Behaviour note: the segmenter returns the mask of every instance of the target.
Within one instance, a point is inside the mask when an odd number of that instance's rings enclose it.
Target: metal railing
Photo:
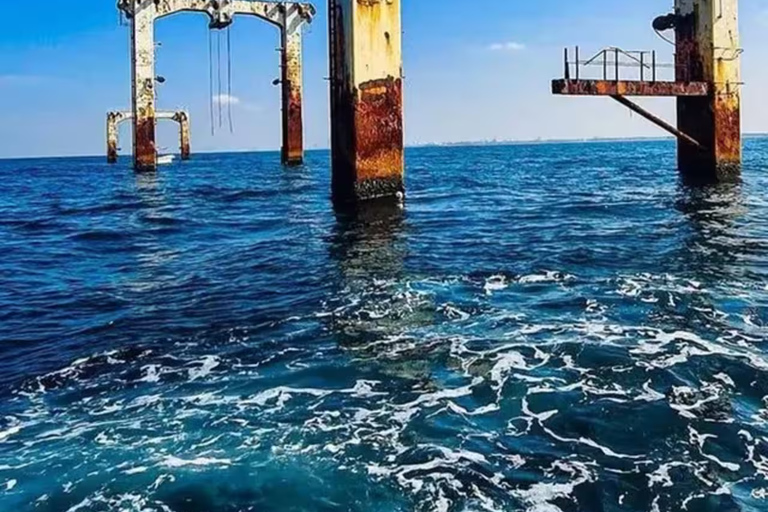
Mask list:
[[[661,69],[675,68],[673,64],[658,63],[656,51],[629,51],[614,47],[605,48],[586,60],[582,60],[580,54],[580,48],[575,46],[575,60],[570,60],[569,48],[564,49],[564,71],[566,80],[587,78],[584,72],[588,68],[602,68],[602,79],[618,81],[622,79],[630,79],[635,80],[639,77],[640,81],[656,82]],[[639,69],[639,73],[632,73],[630,77],[620,75],[623,68]]]

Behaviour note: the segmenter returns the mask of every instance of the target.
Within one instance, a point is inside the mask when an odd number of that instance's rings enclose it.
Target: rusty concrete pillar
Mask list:
[[[329,0],[331,103],[331,137],[333,176],[332,183],[334,201],[344,202],[400,195],[404,190],[403,120],[401,11],[400,0]]]
[[[676,28],[676,80],[681,82],[704,81],[710,85],[710,94],[706,97],[681,97],[677,99],[678,128],[701,143],[703,150],[686,143],[678,143],[678,159],[680,171],[685,179],[692,182],[716,182],[733,180],[740,176],[742,154],[740,105],[741,87],[740,67],[741,53],[738,24],[738,0],[675,0]]]
[[[183,111],[179,111],[173,118],[179,123],[180,135],[180,154],[181,160],[189,160],[191,155],[190,144],[190,136],[189,115]]]
[[[131,26],[132,99],[134,166],[137,171],[155,171],[157,164],[157,156],[155,140],[156,123],[155,114],[155,58],[154,25],[156,14],[156,3],[152,1],[135,0]]]
[[[302,87],[303,80],[302,71],[302,35],[301,28],[304,21],[301,16],[297,5],[284,6],[283,17],[283,23],[281,27],[281,75],[282,97],[282,162],[286,165],[301,165],[304,159],[303,136]]]
[[[107,115],[106,131],[107,151],[107,161],[110,165],[116,163],[118,159],[118,124],[120,116],[119,112],[109,112]]]

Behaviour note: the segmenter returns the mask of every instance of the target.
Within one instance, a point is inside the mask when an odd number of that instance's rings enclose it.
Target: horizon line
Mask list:
[[[671,141],[676,139],[672,136],[639,136],[637,137],[597,137],[553,139],[504,139],[500,140],[494,139],[488,140],[445,142],[428,142],[407,144],[403,147],[407,149],[413,149],[443,147],[473,147],[560,144],[627,142],[640,142]],[[0,161],[21,160],[61,159],[82,158],[100,158],[106,156],[102,154],[75,154],[72,155],[0,156]],[[279,153],[281,149],[245,149],[193,151],[191,155],[200,154],[210,155],[221,154],[246,153]],[[768,137],[768,132],[751,132],[742,134],[742,138],[755,138]],[[330,147],[315,147],[310,149],[305,149],[306,152],[330,151]],[[124,158],[131,157],[132,153],[119,155]],[[171,152],[175,155],[179,153]]]

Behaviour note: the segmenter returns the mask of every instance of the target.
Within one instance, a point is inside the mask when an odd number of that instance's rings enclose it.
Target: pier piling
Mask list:
[[[180,142],[180,156],[181,160],[189,160],[191,155],[190,146],[190,131],[189,116],[187,112],[181,111],[175,113],[172,119],[179,124]]]
[[[155,2],[148,2],[135,9],[131,25],[132,112],[133,126],[133,147],[135,167],[136,171],[152,171],[156,169],[157,163],[157,153],[155,139],[155,46],[154,40]]]
[[[121,112],[109,112],[107,115],[106,134],[107,144],[107,163],[112,164],[117,163],[119,146],[119,140],[118,127],[120,123],[126,119],[125,113]]]
[[[742,50],[739,45],[738,14],[738,0],[676,0],[675,11],[676,58],[675,65],[676,81],[681,82],[703,81],[710,85],[709,95],[700,97],[678,97],[677,102],[678,128],[701,142],[703,150],[686,144],[678,144],[678,160],[681,173],[688,180],[711,182],[727,181],[739,176],[742,156],[740,104],[741,100],[740,63]]]
[[[404,191],[402,39],[400,0],[329,0],[331,108],[332,181],[333,197],[335,202],[349,202],[401,195]]]
[[[302,74],[302,39],[301,26],[303,22],[298,6],[285,7],[281,32],[281,77],[282,111],[282,146],[281,155],[282,163],[289,166],[302,165],[304,158],[303,125]]]

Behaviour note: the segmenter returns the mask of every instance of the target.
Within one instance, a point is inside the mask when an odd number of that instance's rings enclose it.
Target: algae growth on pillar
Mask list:
[[[404,192],[402,48],[400,0],[329,0],[330,61],[331,91],[331,135],[334,200],[342,202],[397,196]]]
[[[700,142],[704,150],[685,144],[678,144],[678,160],[681,173],[687,180],[697,182],[713,182],[733,180],[740,176],[742,154],[740,105],[741,101],[741,77],[740,64],[742,51],[739,39],[738,12],[738,0],[676,0],[675,7],[676,54],[676,81],[681,82],[701,81],[710,84],[710,94],[704,97],[681,97],[677,99],[678,128]]]

